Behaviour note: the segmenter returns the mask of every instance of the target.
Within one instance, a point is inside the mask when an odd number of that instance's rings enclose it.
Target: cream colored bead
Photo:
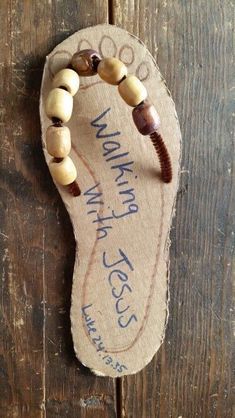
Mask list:
[[[147,98],[147,91],[145,87],[142,83],[137,77],[133,75],[130,75],[120,83],[118,87],[119,92],[124,101],[129,105],[134,107],[141,103],[141,102]]]
[[[54,162],[56,161],[52,160],[49,162],[49,169],[54,180],[59,184],[64,186],[73,183],[75,180],[77,176],[77,171],[75,166],[71,158],[67,156],[63,160],[59,162]]]
[[[55,76],[53,80],[52,85],[54,88],[59,87],[63,87],[73,96],[76,94],[79,88],[79,76],[74,70],[70,69],[62,69],[62,70],[58,72]]]
[[[102,59],[98,66],[97,71],[100,77],[109,84],[116,85],[120,82],[123,77],[127,75],[127,69],[123,62],[113,57],[111,58],[106,58]]]
[[[55,88],[50,91],[50,92],[47,98],[46,103],[46,113],[49,118],[53,118],[53,117],[57,118],[63,122],[67,122],[70,118],[72,114],[73,106],[73,98],[70,93],[69,93],[63,89],[59,88]]]
[[[63,158],[67,156],[70,152],[71,148],[71,137],[69,128],[65,126],[49,126],[46,132],[46,138],[47,150],[49,154],[57,158]]]

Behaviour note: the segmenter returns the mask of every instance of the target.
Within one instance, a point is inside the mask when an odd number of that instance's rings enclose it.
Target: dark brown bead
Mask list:
[[[97,51],[90,49],[84,49],[74,54],[71,61],[71,67],[77,72],[79,76],[91,76],[97,74],[97,69],[98,65],[101,60],[101,58]]]
[[[152,104],[147,101],[144,101],[134,108],[132,112],[133,119],[136,126],[139,132],[143,135],[149,135],[158,129],[160,125],[160,119],[158,114],[155,108]]]

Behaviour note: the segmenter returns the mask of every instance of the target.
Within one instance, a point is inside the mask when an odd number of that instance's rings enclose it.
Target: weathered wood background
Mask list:
[[[232,97],[234,93],[232,60],[233,42],[234,3],[227,0],[109,0],[64,1],[54,0],[0,0],[1,37],[0,60],[0,85],[1,213],[1,298],[0,355],[0,417],[7,417],[134,418],[186,418],[232,418],[232,271],[234,244],[234,158]],[[80,28],[104,22],[115,23],[135,34],[143,40],[156,59],[175,101],[183,133],[183,157],[181,183],[177,201],[177,214],[171,232],[171,292],[170,317],[165,342],[149,366],[136,376],[115,380],[96,377],[78,363],[73,352],[69,318],[71,284],[75,247],[70,221],[48,172],[41,148],[38,103],[40,84],[45,56],[55,45]]]

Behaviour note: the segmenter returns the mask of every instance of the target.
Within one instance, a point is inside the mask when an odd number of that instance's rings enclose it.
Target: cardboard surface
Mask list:
[[[127,32],[112,25],[100,25],[79,31],[58,45],[47,58],[42,83],[40,109],[42,132],[42,140],[46,161],[51,160],[45,148],[45,131],[51,123],[44,113],[45,100],[50,90],[53,76],[58,70],[67,66],[73,54],[78,50],[88,48],[96,49],[104,56],[117,56],[128,66],[129,72],[138,76],[147,88],[150,101],[155,104],[161,119],[161,132],[171,156],[173,168],[173,181],[169,184],[161,183],[158,157],[149,138],[141,136],[137,131],[132,120],[132,109],[122,101],[116,88],[101,81],[98,75],[80,79],[80,89],[74,98],[73,116],[67,125],[71,130],[73,147],[70,155],[77,167],[79,184],[83,194],[77,198],[70,196],[64,188],[56,185],[71,218],[77,247],[73,279],[71,314],[72,333],[75,351],[80,361],[99,375],[118,376],[135,373],[147,364],[158,349],[164,337],[168,313],[169,249],[169,235],[178,185],[181,153],[181,135],[174,104],[153,58],[141,41]]]

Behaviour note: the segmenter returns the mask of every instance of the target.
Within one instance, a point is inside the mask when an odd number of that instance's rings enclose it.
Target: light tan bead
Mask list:
[[[56,161],[52,160],[49,162],[49,169],[52,176],[55,181],[59,184],[64,186],[73,183],[75,180],[77,176],[77,171],[75,166],[71,158],[67,156],[63,160],[59,162],[54,162]]]
[[[55,88],[50,91],[50,92],[47,98],[46,103],[46,113],[49,118],[57,118],[63,122],[68,122],[72,114],[73,106],[73,98],[70,93],[69,93],[63,89],[59,88]]]
[[[63,87],[73,96],[76,94],[79,88],[79,76],[74,70],[70,69],[62,69],[62,70],[58,72],[55,76],[53,80],[52,85],[54,88],[59,87]]]
[[[106,58],[102,59],[98,66],[97,71],[100,77],[105,81],[110,84],[115,85],[119,84],[119,83],[123,77],[127,75],[127,69],[125,65],[118,59],[113,57],[111,58]]]
[[[57,158],[63,158],[67,156],[70,152],[71,148],[71,137],[69,128],[65,126],[49,126],[46,132],[46,138],[47,150],[49,154]]]
[[[126,103],[131,106],[134,107],[138,105],[144,100],[147,98],[147,91],[145,87],[142,83],[137,77],[133,75],[129,75],[119,84],[118,89],[121,96]]]

